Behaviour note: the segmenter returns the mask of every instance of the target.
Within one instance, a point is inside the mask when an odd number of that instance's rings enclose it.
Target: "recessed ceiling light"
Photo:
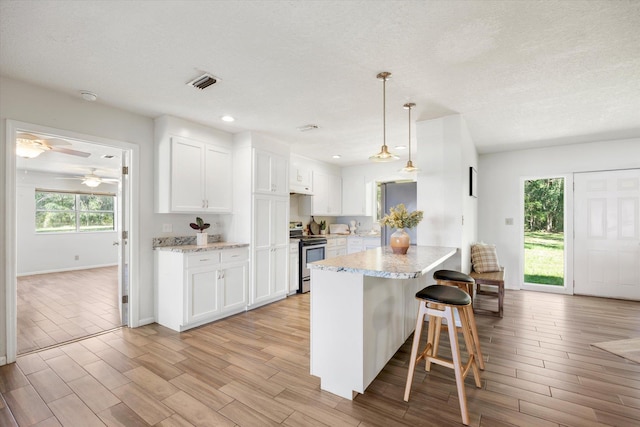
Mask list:
[[[332,158],[336,159],[340,159],[341,157],[341,155],[335,154],[337,155],[333,155]]]
[[[92,102],[97,100],[97,98],[98,98],[96,94],[92,92],[84,90],[81,90],[80,93],[82,97],[84,100]]]
[[[229,115],[225,115],[221,117],[221,121],[222,120],[226,122],[231,122],[235,121],[235,118]]]
[[[396,148],[394,149],[399,150],[405,150],[407,147],[404,145],[398,145],[394,147]]]

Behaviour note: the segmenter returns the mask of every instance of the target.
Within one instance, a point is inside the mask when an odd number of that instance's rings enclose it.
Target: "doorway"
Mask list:
[[[640,300],[640,169],[580,173],[574,175],[575,190],[574,194],[575,214],[575,284],[574,293],[603,297]]]
[[[128,324],[130,318],[128,300],[131,259],[128,234],[131,229],[131,177],[127,172],[138,150],[131,144],[7,120],[7,222],[14,225],[7,237],[6,248],[9,267],[7,273],[7,362],[14,362],[17,354],[76,339]],[[41,151],[29,158],[29,150],[18,150],[20,143]],[[50,195],[57,203],[43,203]],[[29,289],[39,291],[25,297]],[[101,301],[100,294],[109,299]],[[32,312],[21,312],[23,308]]]

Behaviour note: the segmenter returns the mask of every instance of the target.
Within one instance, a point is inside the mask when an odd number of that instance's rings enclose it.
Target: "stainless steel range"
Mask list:
[[[302,223],[293,221],[290,225],[290,238],[295,238],[300,239],[299,246],[299,284],[298,293],[305,293],[310,291],[310,271],[307,267],[307,263],[325,259],[326,253],[327,239],[320,236],[307,236],[303,235]]]

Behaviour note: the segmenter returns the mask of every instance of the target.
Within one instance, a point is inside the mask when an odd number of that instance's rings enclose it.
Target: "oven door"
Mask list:
[[[326,256],[326,244],[303,246],[301,248],[300,277],[300,284],[298,292],[303,293],[310,291],[310,271],[306,264],[309,263],[324,260]]]

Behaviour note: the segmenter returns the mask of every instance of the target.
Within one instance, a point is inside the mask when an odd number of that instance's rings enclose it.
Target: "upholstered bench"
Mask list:
[[[479,273],[472,270],[470,276],[475,280],[476,286],[476,295],[481,295],[497,297],[498,306],[498,310],[494,311],[477,308],[477,303],[474,307],[474,312],[481,314],[488,313],[503,317],[504,287],[504,276],[505,272],[504,267],[501,267],[501,271]],[[495,288],[497,289],[487,289],[487,287]]]

